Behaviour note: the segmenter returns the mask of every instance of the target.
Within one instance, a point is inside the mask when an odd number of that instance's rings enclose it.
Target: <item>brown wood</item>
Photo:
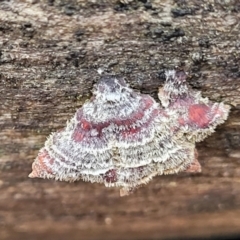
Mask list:
[[[187,1],[174,0],[134,1],[85,1],[60,1],[56,0],[42,1],[35,0],[21,1],[0,1],[0,142],[0,239],[47,239],[155,239],[220,236],[240,234],[240,69],[240,46],[239,35],[240,6],[238,0],[220,1],[199,0]],[[156,98],[157,89],[162,83],[162,73],[164,68],[170,68],[179,65],[189,72],[189,84],[202,91],[204,95],[215,101],[224,101],[233,107],[228,121],[217,129],[216,133],[199,145],[199,159],[202,165],[202,173],[196,174],[182,173],[178,175],[157,177],[147,185],[139,189],[132,195],[120,199],[118,189],[108,189],[101,185],[81,182],[69,183],[27,178],[32,162],[49,133],[63,127],[65,123],[91,94],[90,90],[99,77],[96,69],[101,68],[108,72],[120,74],[126,77],[131,86]]]

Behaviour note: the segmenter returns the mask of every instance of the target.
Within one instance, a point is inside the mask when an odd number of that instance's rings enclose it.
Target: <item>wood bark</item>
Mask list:
[[[125,1],[87,0],[56,0],[40,1],[36,0],[20,1],[0,1],[0,188],[0,238],[4,240],[11,239],[148,239],[185,239],[193,237],[228,236],[240,233],[240,96],[240,42],[239,38],[240,22],[240,2],[236,0],[195,0],[191,1],[177,0],[131,0]],[[163,71],[176,66],[184,68],[189,74],[189,84],[194,88],[202,91],[203,95],[214,101],[223,101],[232,107],[231,113],[227,122],[219,127],[213,135],[197,146],[199,150],[199,159],[202,165],[203,173],[192,175],[184,173],[176,175],[158,177],[128,197],[120,198],[118,190],[107,188],[101,185],[82,182],[70,183],[28,178],[32,162],[49,134],[65,126],[66,122],[91,94],[91,88],[99,78],[98,69],[124,76],[131,87],[152,95],[156,99],[158,87],[163,84]]]

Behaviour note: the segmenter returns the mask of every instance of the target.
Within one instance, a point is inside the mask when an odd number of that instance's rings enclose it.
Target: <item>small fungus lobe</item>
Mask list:
[[[103,76],[93,88],[93,97],[79,109],[63,130],[51,134],[40,151],[32,166],[32,171],[28,177],[48,178],[65,181],[75,181],[81,179],[85,181],[102,183],[109,187],[119,187],[121,195],[125,195],[141,185],[149,182],[154,176],[166,174],[174,174],[182,171],[189,172],[201,172],[201,166],[197,159],[197,151],[194,143],[201,141],[213,132],[216,127],[227,119],[230,107],[222,103],[213,103],[207,98],[202,98],[201,93],[190,88],[187,83],[185,72],[172,70],[166,72],[166,81],[163,87],[159,89],[158,95],[160,102],[158,103],[150,96],[133,91],[126,83],[123,78],[114,76]]]

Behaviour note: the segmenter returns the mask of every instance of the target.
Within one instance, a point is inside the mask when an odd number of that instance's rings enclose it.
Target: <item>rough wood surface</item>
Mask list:
[[[36,0],[20,1],[0,1],[0,4],[0,161],[0,239],[47,239],[155,239],[220,236],[240,234],[240,98],[240,42],[239,38],[240,22],[240,2],[236,0],[195,0],[191,1],[175,0],[132,1],[82,0],[74,1],[56,0],[40,1]],[[97,72],[98,68],[125,76],[132,87],[156,97],[157,88],[162,84],[163,69],[181,65],[190,74],[189,82],[193,87],[202,91],[204,95],[215,101],[224,101],[233,107],[228,121],[217,129],[216,133],[198,146],[203,173],[195,175],[183,174],[157,177],[148,185],[139,189],[132,195],[120,199],[118,189],[108,189],[101,185],[81,182],[69,183],[27,178],[33,160],[49,133],[64,126],[66,122],[91,94],[90,90],[99,77]]]

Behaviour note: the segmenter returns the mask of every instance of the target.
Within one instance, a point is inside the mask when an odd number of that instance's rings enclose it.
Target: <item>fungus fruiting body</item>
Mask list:
[[[32,166],[32,171],[29,177],[49,178],[66,181],[75,181],[81,179],[85,181],[102,183],[109,187],[119,187],[121,195],[127,194],[137,187],[148,182],[156,175],[171,174],[182,171],[191,172],[201,172],[201,167],[197,159],[197,152],[195,148],[195,143],[202,140],[214,131],[217,125],[225,121],[229,111],[229,107],[222,103],[214,103],[207,99],[202,97],[200,92],[194,91],[187,85],[186,74],[182,71],[166,71],[166,81],[163,87],[159,89],[159,104],[150,96],[133,91],[125,82],[123,78],[114,76],[103,76],[95,86],[93,92],[93,97],[79,109],[63,130],[51,134],[40,151]]]

